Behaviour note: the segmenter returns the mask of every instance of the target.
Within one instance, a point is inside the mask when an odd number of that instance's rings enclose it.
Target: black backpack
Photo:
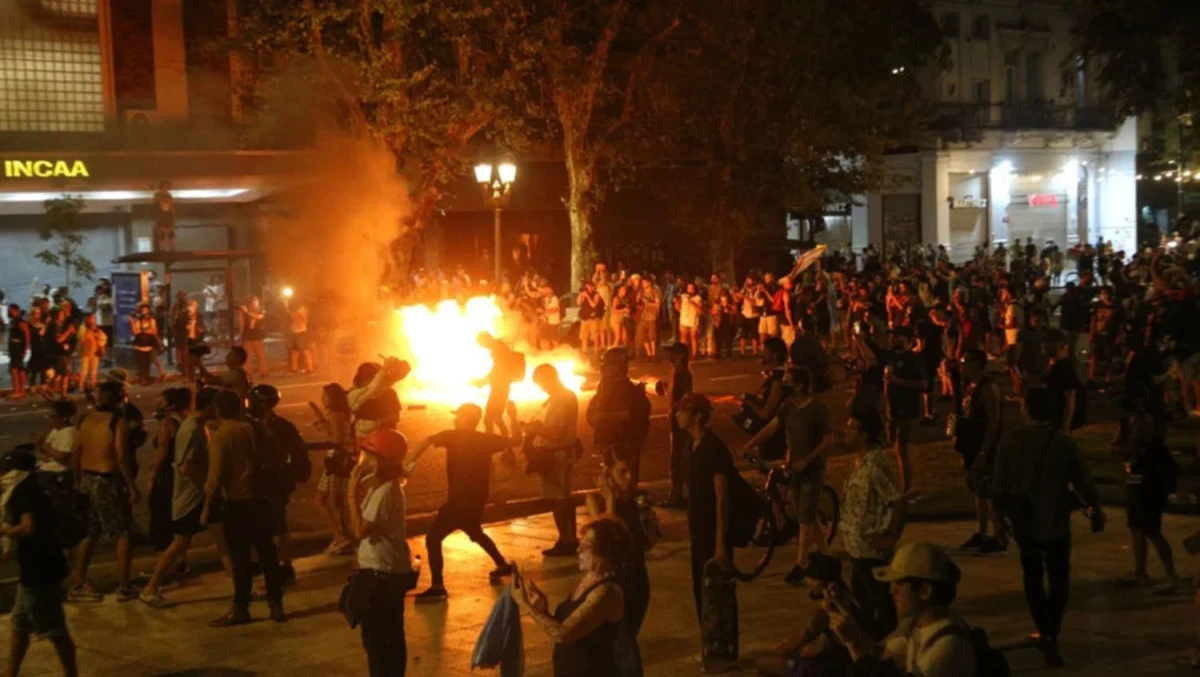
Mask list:
[[[729,545],[738,548],[748,547],[752,542],[760,519],[763,513],[763,507],[757,492],[739,473],[733,473],[728,477],[729,507],[729,523],[727,535]]]
[[[1011,677],[1011,669],[1005,655],[990,645],[986,630],[977,627],[973,628],[959,623],[952,623],[938,631],[921,646],[922,651],[942,638],[949,636],[957,636],[965,638],[970,642],[975,654],[975,677]]]
[[[276,437],[261,420],[251,419],[255,441],[254,474],[253,484],[255,496],[285,501],[295,489],[295,481],[290,466],[288,450],[277,441]]]

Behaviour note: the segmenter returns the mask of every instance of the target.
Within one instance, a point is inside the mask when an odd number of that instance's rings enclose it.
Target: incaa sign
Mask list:
[[[5,178],[43,178],[62,177],[66,178],[89,177],[89,172],[85,163],[80,160],[69,161],[59,160],[54,161],[46,160],[4,160]]]

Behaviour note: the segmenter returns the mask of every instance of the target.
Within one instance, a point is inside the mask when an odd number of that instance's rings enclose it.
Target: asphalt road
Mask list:
[[[733,445],[746,439],[729,420],[737,407],[735,396],[757,388],[762,378],[756,357],[722,361],[698,361],[692,365],[696,390],[712,397],[718,407],[717,430]],[[308,440],[321,440],[321,435],[311,425],[315,418],[306,403],[319,400],[320,388],[329,380],[314,376],[280,377],[270,381],[280,389],[283,399],[277,411],[294,422]],[[445,454],[433,450],[424,456],[407,486],[408,508],[410,515],[436,510],[445,498]],[[48,431],[48,404],[41,402],[6,403],[0,411],[0,450],[31,440],[35,433]],[[651,393],[653,408],[650,439],[643,452],[642,478],[649,481],[667,478],[669,473],[668,428],[666,400]],[[452,426],[452,417],[449,405],[405,401],[400,428],[412,443]],[[495,503],[538,497],[540,489],[537,478],[497,461],[494,465],[490,499]],[[314,501],[321,460],[319,452],[313,452],[314,476],[295,496],[289,518],[295,532],[325,529],[326,521]],[[580,431],[588,451],[575,470],[575,488],[590,487],[598,463],[590,452],[590,431],[582,415],[592,395],[586,388],[580,397],[581,410]],[[151,429],[149,440],[154,438],[153,412],[156,405],[158,388],[139,387],[131,389],[131,400],[141,408]],[[630,375],[635,379],[666,379],[669,369],[665,362],[634,364]],[[154,453],[149,442],[138,453],[142,473],[137,482],[145,495],[150,483],[148,469]],[[519,404],[519,417],[525,421],[536,413],[541,403]],[[341,381],[348,382],[352,368],[346,367]]]

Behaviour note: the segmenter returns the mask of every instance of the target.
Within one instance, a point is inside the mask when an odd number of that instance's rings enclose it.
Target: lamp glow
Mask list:
[[[482,163],[475,166],[474,172],[477,182],[485,185],[491,181],[492,169],[491,164],[486,163]]]
[[[508,184],[514,183],[517,171],[515,164],[506,162],[499,165],[498,168],[498,174],[501,182]]]

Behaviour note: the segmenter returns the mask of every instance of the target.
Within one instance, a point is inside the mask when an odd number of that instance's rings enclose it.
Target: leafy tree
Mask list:
[[[1137,115],[1172,107],[1177,115],[1200,116],[1200,56],[1196,55],[1195,46],[1200,39],[1200,3],[1174,0],[1082,0],[1078,5],[1074,30],[1078,54],[1086,61],[1098,80],[1101,94],[1120,116]]]
[[[61,267],[65,274],[65,287],[80,287],[78,279],[72,280],[72,273],[87,280],[92,280],[96,272],[96,268],[92,261],[80,252],[88,240],[83,231],[84,227],[80,215],[86,203],[81,198],[70,196],[57,198],[44,201],[45,217],[39,231],[40,240],[51,242],[48,248],[36,253],[36,258],[48,266]]]
[[[523,116],[510,112],[527,104],[529,62],[519,31],[523,8],[513,0],[354,0],[239,0],[237,46],[253,60],[253,87],[245,94],[271,134],[264,143],[294,143],[315,132],[314,120],[337,120],[348,132],[383,143],[395,155],[399,171],[407,182],[411,212],[393,251],[403,259],[410,253],[419,233],[448,201],[447,186],[467,172],[478,146],[485,144],[520,150],[526,142]],[[313,102],[322,108],[322,116],[312,115]]]
[[[735,253],[750,239],[781,239],[787,212],[821,215],[825,206],[881,187],[888,179],[884,159],[889,150],[918,140],[927,111],[920,89],[922,76],[941,66],[943,53],[938,25],[917,0],[698,0],[686,29],[677,34],[658,76],[667,103],[660,112],[678,132],[667,136],[664,155],[681,159],[658,184],[675,212],[676,221],[690,237],[710,243],[713,270],[732,277]]]

